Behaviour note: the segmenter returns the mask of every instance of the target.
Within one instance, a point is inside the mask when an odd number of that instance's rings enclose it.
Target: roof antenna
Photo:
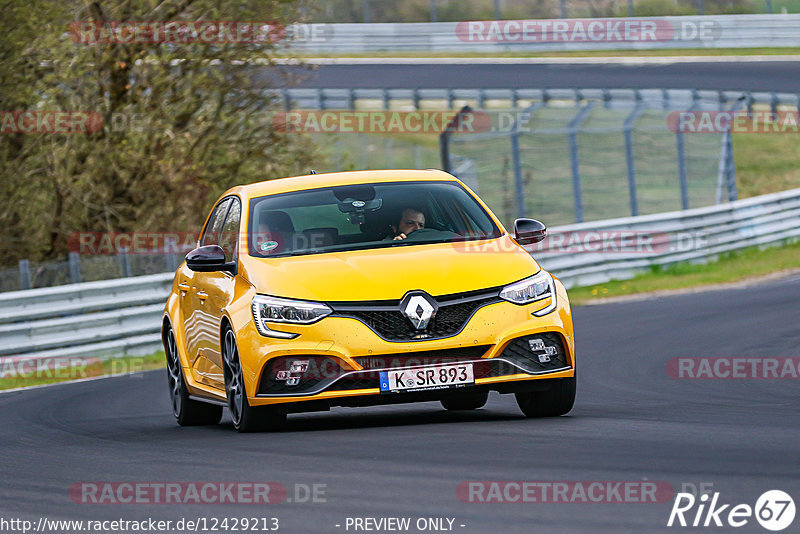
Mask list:
[[[313,175],[317,174],[316,170],[312,169],[310,171],[311,176],[312,175]]]

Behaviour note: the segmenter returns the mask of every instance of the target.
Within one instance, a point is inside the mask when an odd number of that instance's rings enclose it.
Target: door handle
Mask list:
[[[182,282],[178,284],[179,291],[186,292],[190,289],[190,287],[187,283],[183,282]]]
[[[207,300],[208,295],[205,291],[199,290],[198,289],[197,294],[198,298],[202,301],[204,301],[206,298]]]

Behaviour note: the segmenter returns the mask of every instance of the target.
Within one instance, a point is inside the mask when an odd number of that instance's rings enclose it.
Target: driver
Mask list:
[[[425,227],[425,216],[419,209],[409,207],[403,210],[397,225],[392,225],[392,229],[395,235],[394,240],[402,240],[407,238],[410,233]]]

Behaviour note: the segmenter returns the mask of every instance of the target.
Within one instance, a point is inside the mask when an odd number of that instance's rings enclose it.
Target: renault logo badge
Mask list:
[[[400,307],[401,313],[410,320],[415,329],[420,330],[426,329],[435,315],[439,305],[430,296],[423,292],[414,292],[407,294],[401,302]]]

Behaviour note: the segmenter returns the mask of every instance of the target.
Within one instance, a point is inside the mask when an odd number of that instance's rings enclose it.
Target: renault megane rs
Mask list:
[[[576,366],[571,312],[565,288],[522,247],[545,239],[545,225],[532,219],[517,219],[510,234],[482,201],[458,179],[439,170],[345,172],[294,177],[235,187],[219,198],[208,216],[197,246],[178,269],[164,313],[162,329],[173,412],[180,425],[216,424],[227,406],[236,429],[245,432],[277,427],[290,413],[407,402],[440,401],[447,410],[478,409],[486,403],[489,392],[514,393],[521,411],[530,417],[563,415],[572,409],[576,391]]]

